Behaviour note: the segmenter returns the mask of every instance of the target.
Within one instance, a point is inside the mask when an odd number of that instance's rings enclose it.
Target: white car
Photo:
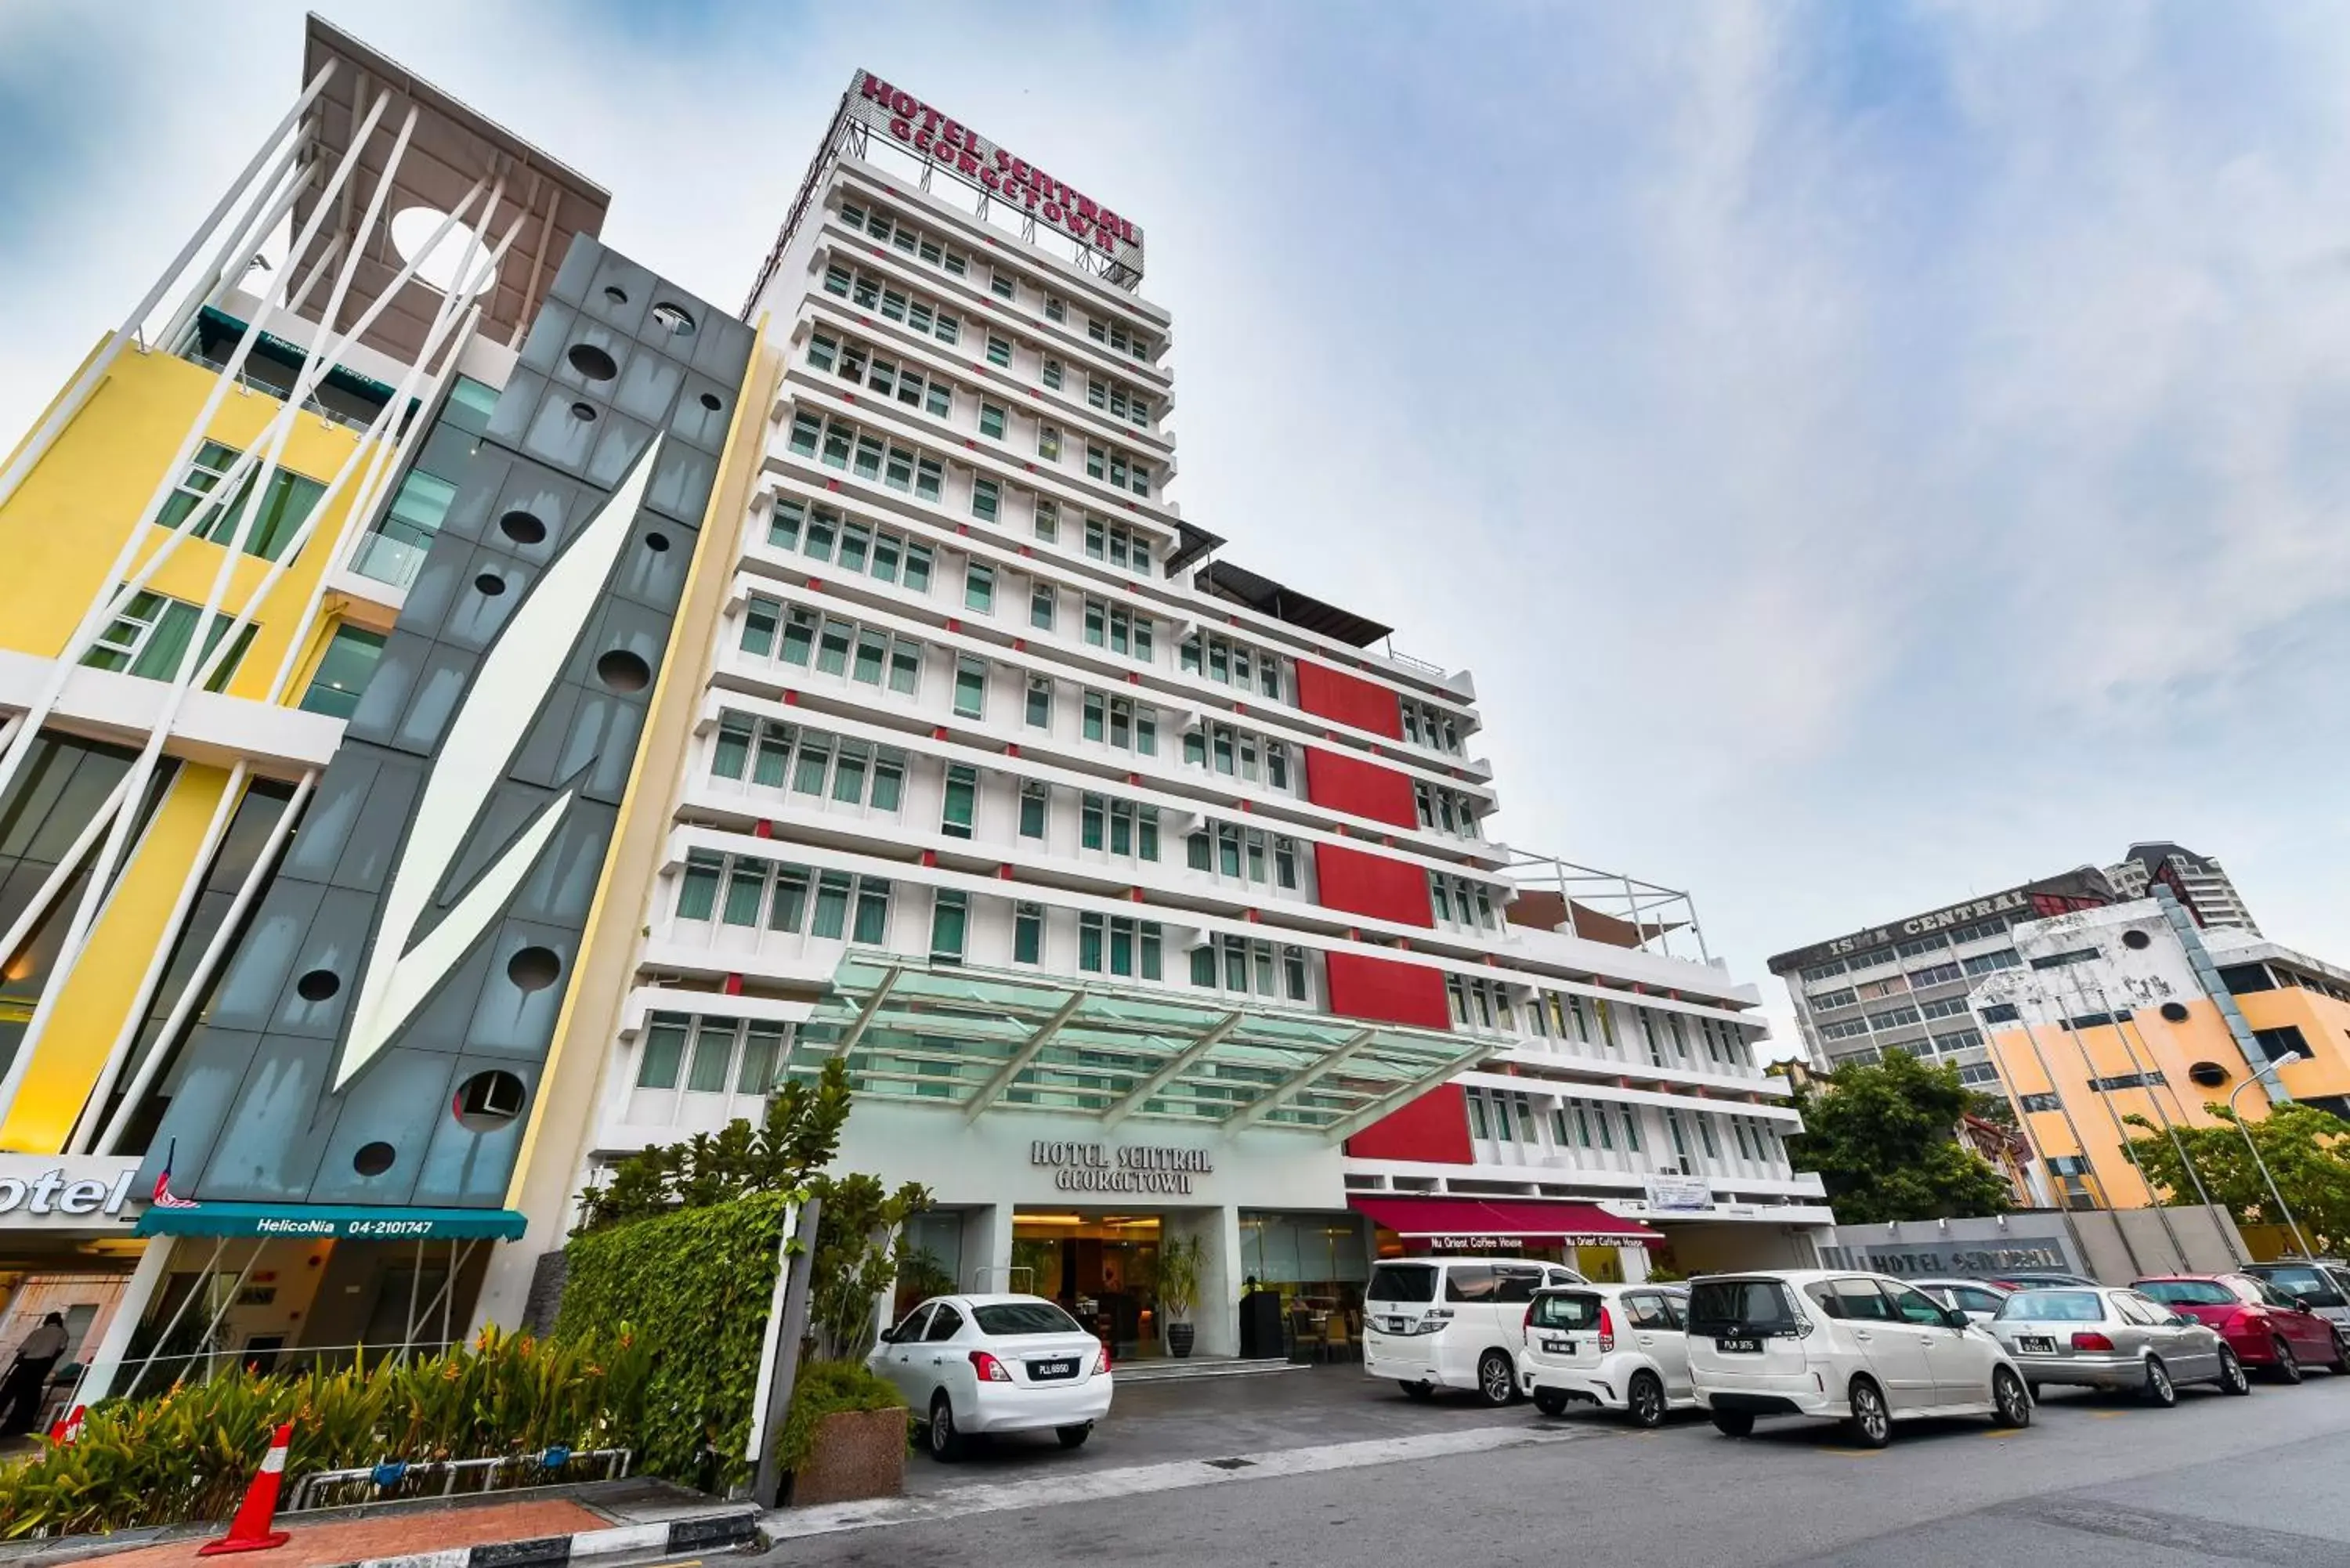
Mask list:
[[[1039,1297],[1019,1294],[949,1295],[924,1301],[882,1335],[868,1360],[869,1368],[896,1386],[923,1425],[928,1450],[938,1460],[956,1459],[971,1436],[1052,1430],[1065,1449],[1082,1446],[1112,1406],[1113,1377],[1107,1348],[1057,1304]]]
[[[2029,1426],[2033,1406],[2023,1376],[2004,1346],[1957,1308],[1945,1307],[1903,1282],[1887,1276],[1845,1271],[1806,1270],[1714,1276],[1693,1281],[1687,1317],[1690,1373],[1697,1400],[1725,1436],[1745,1437],[1760,1416],[1792,1415],[1843,1420],[1864,1447],[1885,1447],[1894,1422],[1925,1417],[1986,1415],[2005,1428]]]
[[[1611,1411],[1627,1413],[1634,1423],[1647,1428],[1660,1425],[1668,1410],[1694,1406],[1683,1317],[1684,1297],[1654,1286],[1594,1284],[1541,1291],[1527,1312],[1524,1345],[1518,1361],[1522,1387],[1544,1415],[1561,1415],[1570,1402],[1588,1402]]]
[[[1996,1318],[2006,1299],[2014,1293],[2012,1289],[1982,1281],[1960,1278],[1939,1279],[1911,1279],[1905,1282],[1945,1305],[1963,1311],[1971,1322],[1983,1325]]]
[[[1517,1355],[1523,1345],[1526,1312],[1542,1288],[1586,1282],[1579,1273],[1560,1264],[1513,1259],[1431,1257],[1379,1261],[1374,1267],[1365,1291],[1363,1362],[1367,1376],[1397,1381],[1412,1398],[1426,1399],[1439,1387],[1472,1391],[1488,1405],[1505,1405],[1518,1395]]]

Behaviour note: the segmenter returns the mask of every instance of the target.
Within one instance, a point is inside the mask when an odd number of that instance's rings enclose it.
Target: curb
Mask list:
[[[570,1563],[628,1552],[666,1553],[726,1548],[746,1544],[756,1539],[758,1511],[748,1509],[660,1522],[495,1542],[338,1564],[331,1568],[559,1568]]]

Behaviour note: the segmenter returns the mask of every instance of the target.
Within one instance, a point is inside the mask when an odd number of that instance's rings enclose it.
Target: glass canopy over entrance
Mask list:
[[[833,989],[797,1033],[792,1068],[812,1073],[829,1056],[845,1054],[855,1089],[861,1094],[955,1106],[972,1120],[995,1107],[1096,1116],[1107,1127],[1129,1119],[1235,1131],[1253,1127],[1344,1137],[1487,1057],[1501,1043],[1498,1038],[1185,998],[1182,993],[853,952],[835,973]]]

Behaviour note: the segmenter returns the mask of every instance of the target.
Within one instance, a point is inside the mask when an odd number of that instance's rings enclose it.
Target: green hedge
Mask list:
[[[904,1408],[904,1400],[896,1387],[858,1363],[830,1361],[805,1362],[798,1370],[792,1403],[777,1448],[781,1467],[795,1471],[806,1462],[812,1449],[818,1427],[825,1417],[838,1413]]]
[[[622,1322],[637,1325],[650,1355],[651,1368],[644,1385],[641,1469],[691,1483],[704,1480],[704,1446],[717,1451],[719,1486],[747,1479],[750,1469],[743,1459],[762,1345],[775,1282],[777,1249],[792,1195],[761,1191],[718,1204],[622,1223],[574,1237],[567,1245],[568,1268],[556,1332],[562,1337],[605,1332]]]

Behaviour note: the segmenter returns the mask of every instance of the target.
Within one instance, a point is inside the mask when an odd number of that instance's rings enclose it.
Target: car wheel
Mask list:
[[[1870,1449],[1883,1449],[1889,1443],[1891,1429],[1889,1411],[1881,1390],[1867,1378],[1856,1378],[1851,1386],[1849,1399],[1852,1414],[1847,1425],[1850,1434],[1860,1446]]]
[[[1482,1356],[1478,1366],[1478,1395],[1484,1404],[1491,1407],[1508,1405],[1516,1395],[1514,1368],[1509,1357],[1499,1350],[1490,1350]]]
[[[1667,1400],[1660,1382],[1653,1374],[1644,1371],[1634,1375],[1627,1390],[1627,1410],[1632,1424],[1644,1428],[1655,1428],[1662,1424],[1666,1413]]]
[[[2342,1329],[2336,1327],[2332,1332],[2331,1339],[2334,1355],[2329,1370],[2336,1376],[2350,1375],[2350,1338],[2346,1338]]]
[[[2243,1365],[2231,1348],[2222,1345],[2220,1351],[2220,1368],[2219,1383],[2222,1392],[2231,1396],[2245,1396],[2251,1393],[2251,1382]]]
[[[1720,1433],[1730,1438],[1744,1438],[1750,1436],[1754,1427],[1755,1417],[1751,1412],[1716,1410],[1711,1413],[1711,1423]]]
[[[1564,1394],[1553,1389],[1538,1388],[1532,1394],[1533,1402],[1539,1412],[1545,1417],[1557,1417],[1564,1414],[1567,1407],[1568,1401]]]
[[[1056,1428],[1055,1434],[1061,1448],[1065,1449],[1075,1449],[1083,1447],[1088,1439],[1093,1429],[1090,1422]]]
[[[959,1459],[963,1451],[964,1440],[956,1426],[950,1399],[942,1390],[935,1396],[929,1408],[927,1427],[927,1448],[932,1458],[940,1462],[951,1462]]]
[[[2291,1385],[2298,1385],[2303,1381],[2305,1374],[2290,1345],[2280,1337],[2274,1342],[2275,1369],[2281,1380]]]
[[[1399,1386],[1407,1397],[1417,1402],[1425,1402],[1432,1398],[1434,1391],[1430,1384],[1399,1381]]]
[[[2145,1378],[2140,1396],[2147,1402],[2164,1408],[2175,1407],[2178,1401],[2178,1393],[2166,1366],[2159,1358],[2149,1356],[2146,1364]]]
[[[1991,1387],[1994,1424],[2002,1428],[2021,1428],[2030,1426],[2033,1411],[2033,1400],[2021,1377],[2010,1368],[2001,1367],[1994,1372]]]

